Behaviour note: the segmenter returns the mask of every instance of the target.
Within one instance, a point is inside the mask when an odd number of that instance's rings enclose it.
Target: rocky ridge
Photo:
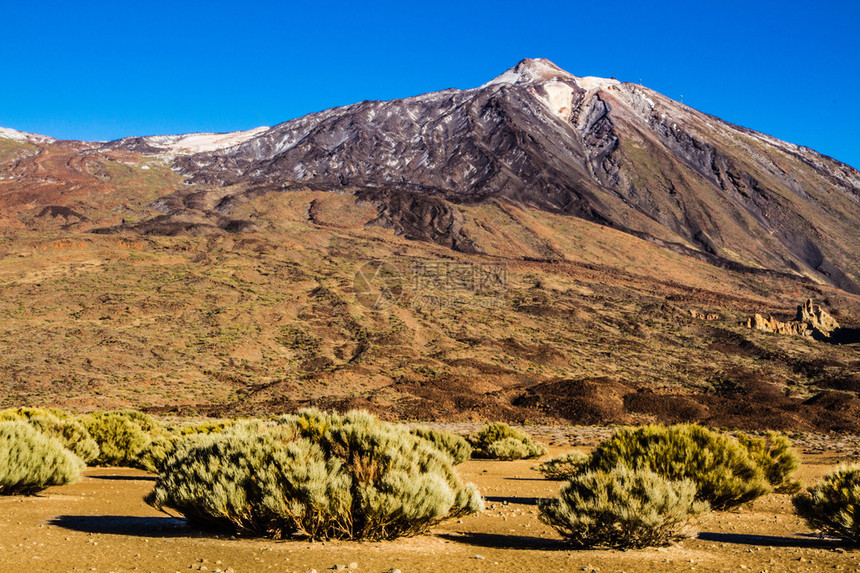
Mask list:
[[[749,328],[771,333],[803,336],[818,339],[829,339],[840,327],[839,323],[825,310],[818,305],[814,305],[812,300],[808,299],[805,303],[797,307],[796,317],[793,321],[781,322],[770,316],[766,319],[761,314],[756,314],[746,322],[747,329]]]

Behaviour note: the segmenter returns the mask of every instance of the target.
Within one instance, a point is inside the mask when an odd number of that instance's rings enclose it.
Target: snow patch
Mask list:
[[[587,91],[610,88],[621,84],[615,79],[590,76],[582,77],[575,76],[563,70],[548,60],[542,59],[526,59],[489,82],[483,85],[479,89],[498,84],[514,84],[518,85],[550,82],[555,83],[566,81],[572,81]]]
[[[32,133],[23,132],[9,128],[0,127],[0,137],[24,142],[37,143],[51,143],[56,141],[54,138]]]
[[[142,138],[151,146],[176,154],[190,154],[215,151],[241,144],[269,130],[268,126],[263,126],[251,130],[218,134],[214,133],[198,133],[179,135],[166,135],[150,136]]]
[[[604,89],[621,84],[618,80],[591,76],[587,76],[576,79],[577,84],[582,88],[586,90]]]

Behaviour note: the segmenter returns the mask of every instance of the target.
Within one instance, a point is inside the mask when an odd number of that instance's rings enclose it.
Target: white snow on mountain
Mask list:
[[[162,149],[166,152],[181,155],[215,151],[235,146],[245,142],[269,130],[268,126],[262,126],[251,130],[226,133],[197,133],[178,135],[160,135],[144,137],[144,140],[153,147]]]
[[[56,141],[54,138],[37,134],[23,132],[9,128],[0,127],[0,138],[5,138],[20,141],[34,143],[50,143]]]
[[[590,76],[585,77],[580,77],[576,78],[576,81],[579,86],[586,90],[599,89],[604,89],[621,84],[618,80],[598,77]]]

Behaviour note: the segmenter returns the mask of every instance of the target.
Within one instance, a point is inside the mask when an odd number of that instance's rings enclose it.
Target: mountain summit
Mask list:
[[[571,82],[587,90],[619,84],[618,80],[595,77],[586,77],[580,78],[565,71],[547,59],[524,59],[514,67],[480,87],[485,87],[496,84],[531,84],[550,81],[559,82]]]
[[[820,153],[709,116],[640,85],[593,77],[576,77],[546,59],[526,59],[489,82],[472,90],[451,89],[393,101],[367,101],[322,111],[270,127],[235,134],[133,137],[104,144],[77,143],[73,158],[50,176],[59,181],[80,162],[107,154],[136,153],[166,161],[185,183],[170,199],[157,202],[158,214],[109,229],[152,233],[188,228],[189,212],[220,230],[242,230],[252,223],[230,217],[229,207],[261,193],[306,189],[352,193],[358,201],[375,206],[378,215],[369,223],[388,227],[408,238],[432,241],[461,251],[495,253],[482,230],[494,227],[469,208],[484,204],[582,218],[717,265],[760,273],[775,272],[860,292],[860,172]],[[37,194],[25,192],[34,172],[19,166],[6,172],[0,185],[30,209]],[[548,240],[539,249],[544,259],[563,260],[567,255]],[[28,145],[51,146],[51,140],[37,141],[30,137]],[[218,198],[207,202],[200,199],[205,193]],[[43,158],[35,161],[44,168],[49,163]],[[521,218],[511,224],[529,226]],[[95,219],[76,209],[90,223]],[[73,183],[80,187],[78,168]]]

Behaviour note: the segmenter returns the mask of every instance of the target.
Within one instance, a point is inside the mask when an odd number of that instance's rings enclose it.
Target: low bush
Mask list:
[[[800,458],[790,439],[778,432],[767,432],[764,437],[756,437],[741,433],[737,433],[737,439],[748,451],[752,458],[762,470],[766,479],[777,493],[793,494],[798,492],[802,487],[801,483],[792,477],[800,466]]]
[[[6,495],[15,494],[31,495],[50,486],[68,484],[77,480],[84,465],[81,459],[68,450],[57,440],[39,431],[26,422],[20,421],[0,421],[0,494]]]
[[[4,410],[0,410],[0,421],[15,421],[26,420],[38,417],[50,417],[58,419],[68,419],[70,416],[61,410],[52,408],[30,407],[19,407],[17,408],[9,408]]]
[[[162,429],[138,454],[136,466],[154,473],[159,473],[167,459],[176,449],[177,445],[180,440],[212,434],[220,433],[231,427],[236,421],[229,420],[225,421],[194,423]]]
[[[25,421],[39,431],[58,440],[64,446],[86,463],[90,463],[97,458],[99,451],[98,445],[83,425],[60,410],[37,408],[18,408],[0,411],[0,420]]]
[[[531,436],[523,431],[512,427],[502,422],[493,422],[485,426],[476,434],[469,439],[474,450],[473,455],[480,458],[511,460],[536,458],[546,453],[546,448],[533,440]]]
[[[183,424],[169,429],[170,433],[183,436],[204,434],[219,433],[235,424],[237,420],[220,420],[216,421],[208,421]]]
[[[572,451],[549,460],[533,468],[535,470],[543,474],[545,478],[552,480],[567,480],[572,478],[585,468],[589,460],[588,455],[578,451]]]
[[[860,466],[853,465],[841,467],[827,475],[822,482],[802,493],[795,495],[792,499],[796,512],[806,521],[809,526],[825,535],[837,537],[853,545],[860,545]]]
[[[81,423],[95,440],[98,444],[100,453],[93,463],[97,465],[111,465],[133,467],[143,467],[139,457],[152,439],[152,432],[158,429],[158,424],[150,416],[138,412],[124,411],[116,412],[97,412],[85,415],[79,419]]]
[[[486,449],[487,457],[491,459],[495,459],[507,461],[532,458],[541,455],[532,445],[523,442],[514,438],[504,438],[504,439],[493,442]]]
[[[173,436],[161,436],[150,440],[136,455],[134,465],[142,469],[155,473],[159,473],[169,456],[175,452],[177,443],[186,436],[171,435]]]
[[[257,422],[239,423],[221,433],[180,440],[163,465],[154,489],[145,500],[158,509],[173,509],[184,515],[193,525],[227,527],[235,531],[275,537],[337,538],[378,540],[416,534],[443,520],[480,511],[484,505],[474,485],[462,483],[453,468],[451,457],[404,428],[380,421],[366,412],[351,412],[341,415],[309,410],[280,418],[274,425]]]
[[[429,442],[435,447],[442,452],[450,455],[455,465],[459,465],[470,458],[473,450],[466,439],[454,433],[441,430],[437,430],[424,427],[419,427],[411,430],[412,434]]]
[[[539,500],[540,520],[556,529],[568,543],[580,548],[599,546],[622,548],[636,548],[666,544],[684,537],[690,520],[708,509],[707,503],[696,501],[696,485],[690,480],[670,481],[652,471],[619,466],[608,471],[587,471],[577,475],[562,487],[559,498]]]
[[[708,502],[712,508],[720,510],[737,506],[751,501],[769,492],[770,488],[762,470],[751,457],[746,448],[732,437],[691,424],[666,427],[657,425],[621,429],[595,449],[588,463],[588,469],[608,471],[619,465],[625,465],[633,469],[646,469],[657,473],[670,480],[690,479],[696,486],[698,499]]]

